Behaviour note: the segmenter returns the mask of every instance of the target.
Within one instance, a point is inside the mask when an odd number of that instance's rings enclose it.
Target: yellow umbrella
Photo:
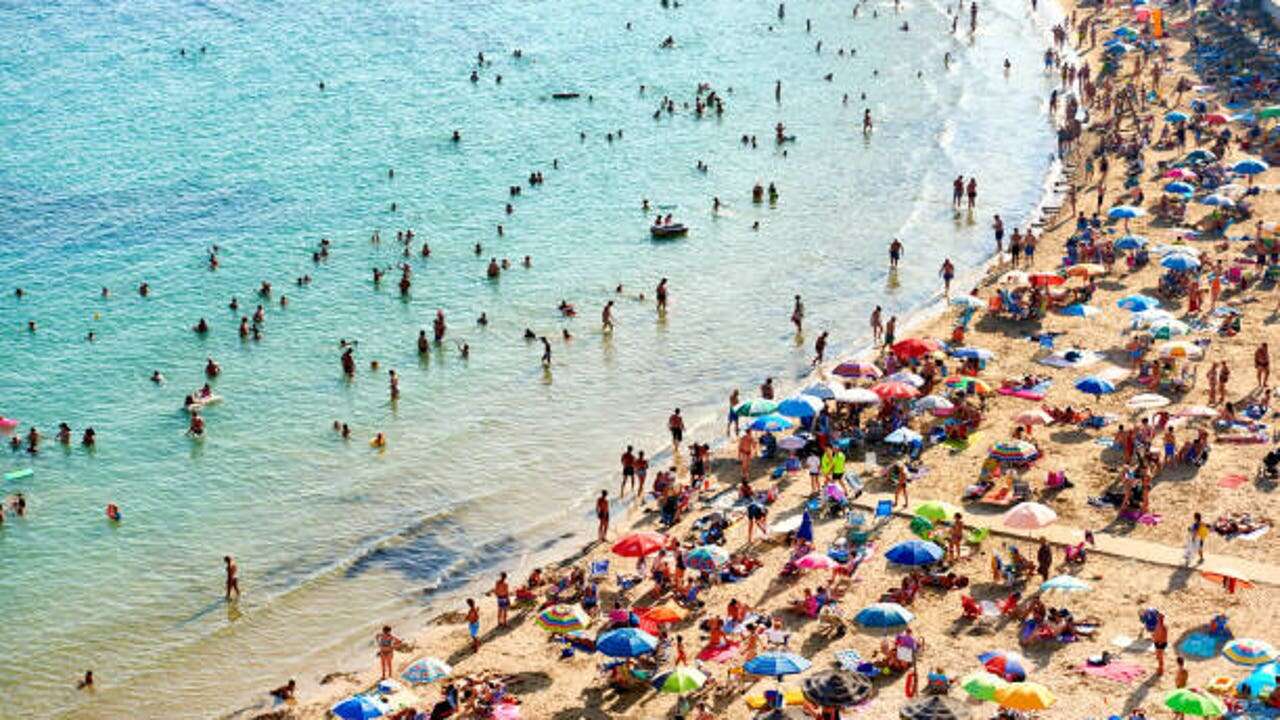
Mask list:
[[[996,701],[1003,707],[1021,711],[1031,711],[1048,709],[1057,700],[1048,688],[1038,683],[1032,682],[1016,682],[996,690],[995,697]]]
[[[1203,356],[1203,351],[1199,346],[1187,341],[1172,341],[1160,345],[1157,350],[1159,356],[1173,358],[1197,358]]]

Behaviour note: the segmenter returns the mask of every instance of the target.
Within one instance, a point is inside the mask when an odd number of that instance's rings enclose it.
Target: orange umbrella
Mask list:
[[[647,609],[639,613],[642,620],[648,620],[656,624],[665,624],[674,623],[684,619],[687,615],[687,612],[681,608],[670,603]]]
[[[634,532],[623,537],[612,546],[612,553],[625,557],[641,557],[658,551],[667,545],[667,537],[661,533],[653,532]]]
[[[889,381],[875,384],[869,389],[884,401],[895,399],[908,399],[917,397],[920,393],[916,388],[907,383],[896,381]]]
[[[1086,278],[1091,276],[1105,273],[1105,267],[1098,264],[1087,263],[1070,266],[1066,270],[1066,275],[1074,277],[1082,277]]]
[[[1037,286],[1044,287],[1060,285],[1066,282],[1066,278],[1061,275],[1054,273],[1034,273],[1028,276],[1029,283],[1033,286]]]

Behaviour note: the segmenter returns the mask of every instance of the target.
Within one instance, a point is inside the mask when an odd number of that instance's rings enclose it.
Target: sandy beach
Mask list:
[[[1033,715],[1049,718],[1107,717],[1142,710],[1149,717],[1174,717],[1162,700],[1175,686],[1174,660],[1185,638],[1203,630],[1215,615],[1226,614],[1235,636],[1278,641],[1268,620],[1280,579],[1270,564],[1278,536],[1265,530],[1232,539],[1210,532],[1203,566],[1180,564],[1194,512],[1210,523],[1247,514],[1260,528],[1271,526],[1273,485],[1255,480],[1264,456],[1275,447],[1273,430],[1220,432],[1212,420],[1225,404],[1217,401],[1204,413],[1177,411],[1210,404],[1208,369],[1225,361],[1232,373],[1224,395],[1238,408],[1259,403],[1270,418],[1269,400],[1255,382],[1254,355],[1260,341],[1276,340],[1276,292],[1270,285],[1226,283],[1211,305],[1207,288],[1200,312],[1190,313],[1187,296],[1164,297],[1161,306],[1192,330],[1167,342],[1207,340],[1202,359],[1177,359],[1167,371],[1179,387],[1144,383],[1132,360],[1133,315],[1116,304],[1134,293],[1161,298],[1161,244],[1190,246],[1204,269],[1219,261],[1254,280],[1264,269],[1243,252],[1251,245],[1207,229],[1215,208],[1191,201],[1181,222],[1157,220],[1153,208],[1165,194],[1167,167],[1213,139],[1156,149],[1168,113],[1199,99],[1218,113],[1232,88],[1195,74],[1192,28],[1207,42],[1242,48],[1252,39],[1231,34],[1241,18],[1192,17],[1183,6],[1164,10],[1163,69],[1153,98],[1123,112],[1101,96],[1115,95],[1131,81],[1152,90],[1150,61],[1135,73],[1141,51],[1124,54],[1089,111],[1089,121],[1066,161],[1063,195],[1040,228],[1033,264],[1013,267],[1005,254],[973,290],[979,303],[961,344],[993,353],[975,376],[990,386],[1029,391],[968,399],[981,405],[981,421],[963,444],[926,443],[909,486],[910,500],[893,518],[873,519],[872,509],[895,489],[884,473],[901,459],[874,443],[875,466],[857,449],[847,462],[866,488],[851,510],[866,520],[866,558],[842,585],[837,612],[821,619],[790,609],[806,590],[832,586],[828,570],[780,574],[794,554],[785,539],[747,542],[747,519],[737,516],[726,531],[725,550],[761,565],[736,583],[712,583],[698,594],[699,607],[665,629],[696,656],[709,642],[705,620],[725,613],[731,599],[782,621],[788,650],[812,661],[812,670],[783,681],[798,688],[808,675],[838,667],[837,654],[851,650],[869,661],[887,635],[855,624],[852,615],[900,585],[907,572],[885,561],[886,550],[913,537],[909,512],[925,501],[944,501],[965,510],[965,524],[993,530],[980,544],[968,545],[952,571],[969,579],[967,589],[922,589],[910,605],[921,688],[930,669],[941,668],[953,681],[983,668],[978,654],[1001,649],[1020,651],[1028,661],[1027,678],[1050,688],[1057,702]],[[600,667],[609,659],[581,650],[566,658],[563,644],[534,622],[548,587],[542,586],[534,607],[517,605],[506,628],[495,627],[494,598],[474,593],[480,608],[480,651],[471,652],[462,605],[447,610],[394,657],[397,674],[421,657],[437,657],[452,666],[452,679],[500,678],[526,718],[658,718],[678,715],[679,697],[645,687],[615,691]],[[1088,217],[1100,210],[1103,236],[1112,242],[1124,233],[1124,221],[1106,219],[1108,210],[1140,189],[1147,215],[1129,221],[1129,232],[1146,237],[1151,261],[1131,270],[1121,255],[1110,272],[1094,274],[1090,314],[1079,318],[1051,308],[1038,319],[1018,320],[992,310],[991,299],[1021,283],[1010,271],[1054,273],[1062,269],[1068,239],[1078,231],[1074,209]],[[692,523],[712,510],[703,502],[738,487],[736,446],[732,440],[714,454],[706,483],[676,524],[661,528],[654,501],[615,504],[607,543],[593,543],[555,572],[610,562],[598,585],[602,609],[663,606],[679,593],[659,591],[650,578],[621,591],[617,576],[633,571],[635,560],[611,554],[610,545],[631,531],[660,531],[690,547],[698,544]],[[1093,632],[1067,644],[1050,640],[1019,649],[1019,620],[1009,614],[965,620],[960,596],[999,604],[1015,590],[1036,598],[1040,577],[1016,585],[993,579],[992,554],[1007,558],[1010,544],[1034,560],[1038,536],[1053,541],[1051,576],[1069,574],[1091,586],[1090,592],[1042,596],[1046,605],[1066,608]],[[1018,435],[1021,415],[1044,407],[1107,417],[1103,427],[1061,420],[1031,427],[1025,438],[1040,451],[1034,464],[1012,473],[1029,486],[1029,498],[1054,510],[1058,520],[1043,530],[1007,531],[999,508],[961,501],[989,464],[988,448]],[[1201,465],[1174,463],[1153,473],[1147,509],[1128,519],[1108,504],[1089,503],[1123,480],[1124,448],[1112,446],[1120,425],[1134,427],[1161,410],[1169,412],[1178,448],[1205,431],[1212,451]],[[776,679],[740,675],[737,656],[698,663],[710,682],[694,695],[717,718],[755,717],[744,696],[776,687]],[[376,680],[372,643],[367,667],[316,668],[317,679],[331,670],[350,671],[289,705],[245,714],[260,717],[323,718],[341,698],[371,688]],[[1081,59],[1096,73],[1114,29],[1127,23],[1150,33],[1151,23],[1135,23],[1130,7],[1069,9],[1071,42],[1082,25]],[[755,459],[751,469],[753,490],[778,489],[769,507],[770,525],[801,515],[812,492],[804,471],[770,476],[780,461]],[[1137,185],[1122,189],[1125,162],[1114,155],[1105,181],[1091,156],[1116,114],[1121,138],[1135,137],[1134,118],[1148,126]],[[1275,185],[1280,170],[1248,177],[1250,219],[1228,227],[1227,236],[1254,235],[1256,221],[1280,221]],[[874,679],[875,695],[841,717],[894,718],[907,701],[905,672]],[[1239,682],[1250,670],[1219,657],[1186,656],[1190,688],[1206,688],[1221,676]],[[1166,674],[1154,676],[1155,656],[1138,615],[1148,607],[1163,612],[1170,640]],[[813,549],[822,552],[850,534],[846,515],[814,512]],[[951,340],[959,311],[950,306],[898,336]],[[431,711],[448,679],[394,694],[392,702]],[[975,717],[993,717],[998,704],[971,700],[957,685],[949,693]],[[1095,540],[1083,565],[1066,564],[1063,544],[1084,542],[1088,530]],[[1094,397],[1075,388],[1086,374],[1111,381],[1116,391]],[[1120,680],[1082,671],[1089,659],[1106,651]],[[1239,332],[1226,336],[1215,329],[1231,315],[1213,313],[1219,305],[1238,310]],[[1204,570],[1234,575],[1254,585],[1230,593]],[[1223,165],[1263,154],[1240,148],[1236,130]],[[940,420],[925,412],[912,416],[909,427],[925,435]],[[1067,273],[1055,290],[1083,288],[1088,278]],[[1068,368],[1044,364],[1050,352],[1073,353]],[[842,384],[829,360],[814,379]],[[679,483],[688,482],[689,451],[679,451]],[[1143,394],[1162,395],[1168,406],[1132,402]],[[1064,475],[1069,485],[1048,487],[1053,474]],[[1157,358],[1164,339],[1157,338],[1146,359]],[[1100,209],[1096,201],[1100,182],[1108,188]],[[598,618],[586,634],[592,637],[607,621]],[[971,289],[956,283],[953,298]],[[1053,335],[1052,349],[1038,338]]]

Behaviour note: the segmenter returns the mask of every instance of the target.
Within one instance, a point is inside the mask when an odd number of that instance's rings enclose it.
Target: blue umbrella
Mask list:
[[[649,653],[654,651],[657,645],[657,639],[651,635],[637,628],[627,627],[603,633],[596,639],[596,650],[609,657],[630,658]]]
[[[1098,308],[1089,305],[1076,303],[1062,308],[1061,314],[1074,317],[1090,317],[1096,315],[1101,312]]]
[[[1125,205],[1121,205],[1111,208],[1108,212],[1108,217],[1113,220],[1120,219],[1130,219],[1145,216],[1146,211],[1141,208]]]
[[[1019,654],[1001,650],[981,653],[978,658],[986,670],[1010,682],[1019,682],[1025,680],[1026,672],[1023,659]]]
[[[780,415],[773,414],[756,417],[748,428],[757,431],[772,431],[774,432],[789,429],[794,427],[794,422]]]
[[[835,392],[830,386],[823,383],[813,383],[802,390],[800,394],[811,396],[820,400],[835,399]]]
[[[919,433],[902,426],[884,438],[884,442],[891,444],[909,444],[913,442],[922,441],[922,437]]]
[[[1166,192],[1182,195],[1189,195],[1194,193],[1195,187],[1188,183],[1181,181],[1174,181],[1167,184],[1164,188]]]
[[[1197,201],[1203,205],[1219,207],[1233,207],[1236,203],[1228,197],[1220,194],[1212,194],[1201,198]]]
[[[1178,111],[1169,111],[1164,117],[1165,120],[1169,122],[1179,123],[1184,122],[1189,119],[1189,116],[1182,112]]]
[[[1259,666],[1244,680],[1240,682],[1237,686],[1241,693],[1245,693],[1254,698],[1260,697],[1271,692],[1280,684],[1277,677],[1280,669],[1276,662],[1270,662]]]
[[[1178,253],[1167,255],[1161,262],[1161,266],[1171,270],[1183,272],[1200,268],[1200,261],[1189,255]]]
[[[1117,55],[1121,55],[1127,53],[1130,48],[1121,42],[1117,42],[1105,48],[1105,52]]]
[[[896,564],[912,566],[927,565],[940,561],[945,554],[942,548],[934,543],[916,539],[912,539],[900,543],[889,549],[886,553],[886,559]]]
[[[1131,312],[1140,312],[1158,307],[1161,303],[1158,299],[1148,296],[1140,294],[1134,294],[1123,297],[1117,302],[1117,306]]]
[[[777,413],[788,417],[803,418],[816,416],[823,406],[823,402],[811,395],[802,395],[784,399],[777,407]]]
[[[743,670],[749,674],[761,676],[771,676],[780,678],[785,675],[802,673],[812,665],[809,660],[790,652],[766,652],[757,655],[743,665]]]
[[[800,526],[796,532],[796,538],[803,541],[812,543],[814,537],[813,530],[813,521],[807,509],[803,513]]]
[[[1087,376],[1075,384],[1075,388],[1080,391],[1089,394],[1097,396],[1111,393],[1115,391],[1115,386],[1110,382],[1104,379],[1094,376]]]
[[[333,706],[330,713],[344,720],[367,720],[385,715],[383,709],[370,697],[363,695],[356,695]]]
[[[1217,156],[1209,150],[1202,149],[1198,149],[1191,152],[1186,156],[1185,160],[1190,163],[1197,163],[1212,162],[1217,160]]]
[[[908,624],[914,619],[914,615],[901,605],[894,603],[875,603],[864,608],[857,613],[855,620],[860,624],[867,627],[894,627]]]
[[[1138,32],[1132,28],[1127,26],[1121,26],[1113,29],[1113,34],[1119,37],[1138,37]]]
[[[1250,158],[1235,163],[1231,168],[1234,173],[1246,175],[1253,175],[1262,173],[1268,170],[1270,166],[1264,161]]]
[[[1121,250],[1139,250],[1147,244],[1146,238],[1142,236],[1132,235],[1125,235],[1115,242],[1114,248]]]

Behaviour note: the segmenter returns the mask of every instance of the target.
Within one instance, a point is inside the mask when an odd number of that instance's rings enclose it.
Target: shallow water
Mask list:
[[[432,590],[456,588],[484,569],[545,549],[556,536],[586,529],[589,498],[601,487],[616,487],[615,458],[625,442],[657,449],[673,404],[696,422],[719,416],[728,387],[754,388],[768,372],[789,383],[805,373],[816,328],[830,329],[834,352],[863,343],[871,305],[904,314],[938,291],[937,266],[949,255],[964,273],[991,253],[990,214],[1023,223],[1039,196],[1053,142],[1042,104],[1050,84],[1040,73],[1041,32],[1019,0],[984,1],[975,43],[950,35],[945,3],[865,6],[855,21],[848,3],[791,2],[781,23],[774,3],[692,0],[679,9],[591,2],[213,2],[0,4],[0,289],[0,413],[33,423],[48,436],[39,457],[0,455],[0,469],[34,466],[35,476],[3,486],[28,495],[30,516],[0,528],[0,692],[14,716],[73,717],[213,715],[239,707],[285,677],[369,654],[361,644],[381,620],[420,618]],[[399,298],[393,273],[375,290],[369,268],[399,262],[395,231],[409,226],[433,247],[429,261],[415,257],[411,297]],[[223,364],[204,442],[187,440],[181,398],[202,383],[205,356]],[[292,301],[286,310],[270,304],[261,342],[240,342],[227,303],[234,294],[250,312],[263,279]],[[650,303],[619,299],[617,332],[601,337],[598,314],[617,283],[648,294],[661,276],[671,278],[671,313],[660,323]],[[726,98],[724,116],[651,115],[663,93],[691,103],[698,82],[708,82]],[[693,229],[686,240],[650,241],[641,197],[670,209]],[[973,220],[950,211],[950,178],[978,174],[981,206]],[[439,307],[450,319],[446,347],[419,361],[413,340]],[[238,557],[246,597],[236,610],[221,604],[221,555]],[[61,449],[50,441],[59,421],[98,430],[98,450]],[[359,339],[360,373],[350,384],[339,373],[338,338]],[[803,293],[812,329],[798,346],[787,321],[792,294]],[[553,336],[555,365],[544,374],[524,327]],[[886,273],[885,246],[894,235],[906,242],[908,259],[895,279]],[[546,183],[523,191],[506,217],[507,190],[540,168]],[[777,206],[750,204],[754,181],[778,184]],[[69,688],[89,666],[102,686],[92,698]],[[516,263],[497,283],[483,277],[491,255]],[[777,121],[799,137],[783,154],[770,140]],[[404,397],[390,405],[385,368],[397,368]],[[863,106],[872,108],[878,128],[869,140],[859,131]],[[579,305],[580,318],[565,322],[555,311],[561,297]],[[126,521],[113,528],[102,517],[106,502],[120,504]],[[492,62],[473,85],[467,78],[481,49]],[[328,262],[310,261],[321,236],[334,241]],[[340,417],[356,430],[345,444],[329,428]],[[384,430],[390,449],[375,455],[366,440]],[[206,249],[221,245],[219,271],[205,269]],[[206,340],[188,330],[201,315],[213,326]],[[579,90],[580,100],[551,101],[552,91]],[[461,361],[451,340],[469,342],[471,359]],[[719,218],[709,213],[713,195],[728,206]],[[146,380],[153,368],[169,379],[161,388]],[[773,79],[784,80],[782,104],[773,101]],[[756,150],[739,144],[743,133],[759,136]],[[678,48],[656,47],[670,33]]]

